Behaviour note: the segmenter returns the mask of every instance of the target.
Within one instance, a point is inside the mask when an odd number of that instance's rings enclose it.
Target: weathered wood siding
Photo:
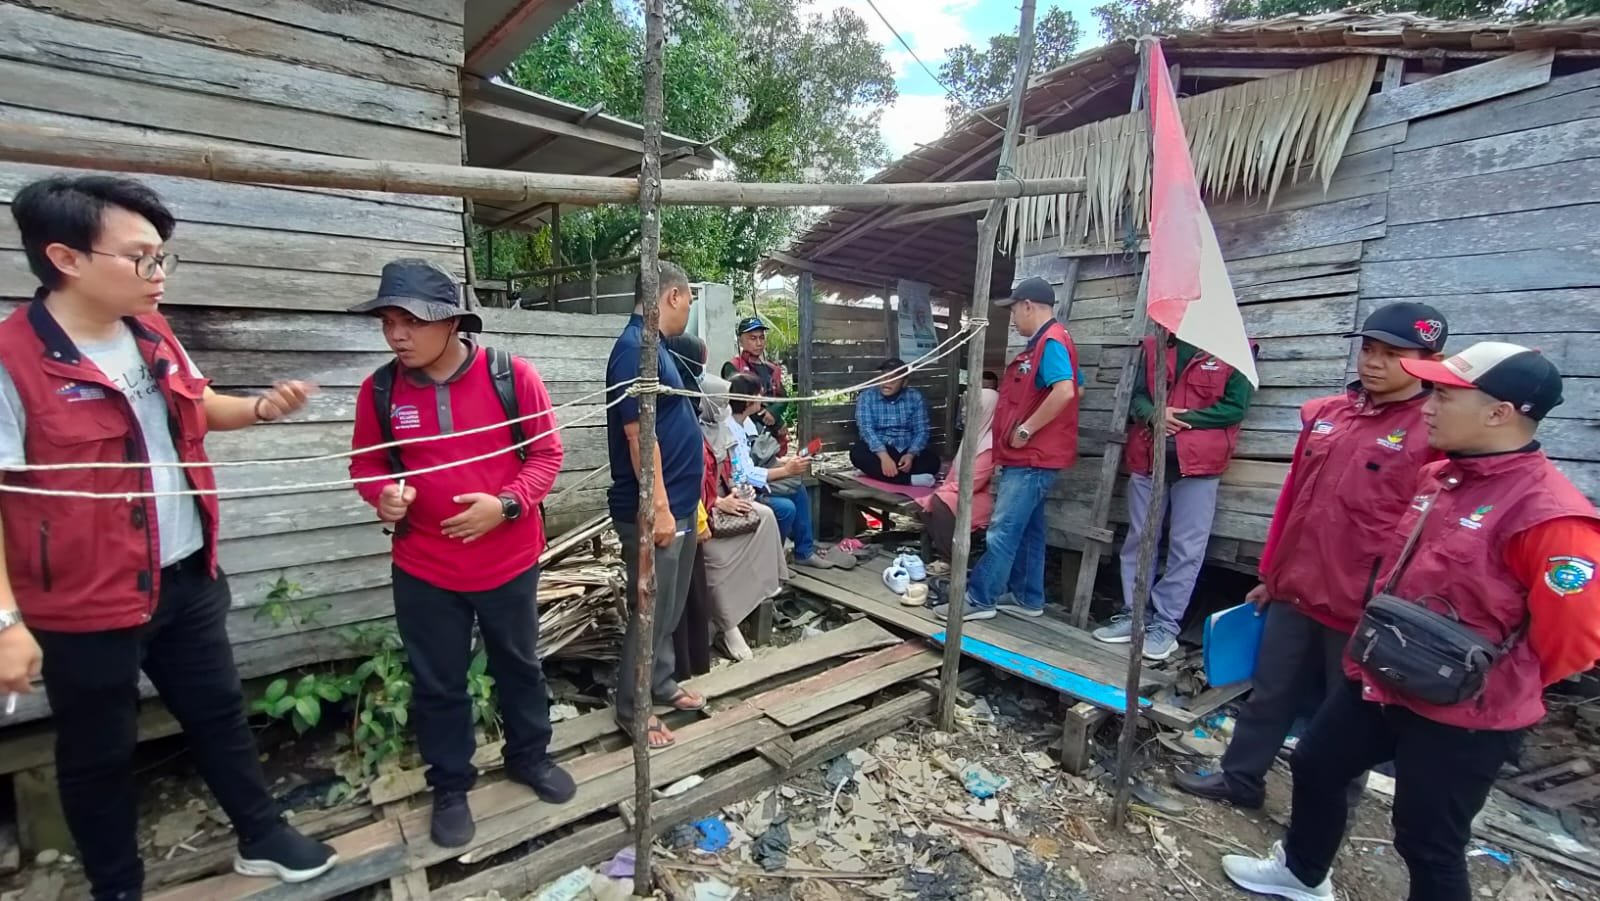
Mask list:
[[[1242,430],[1236,462],[1223,479],[1209,556],[1247,568],[1256,562],[1299,429],[1298,406],[1312,397],[1335,392],[1353,376],[1353,343],[1344,338],[1376,305],[1413,298],[1437,305],[1452,321],[1451,349],[1494,336],[1541,348],[1564,369],[1567,401],[1541,428],[1541,438],[1567,474],[1591,497],[1600,497],[1600,457],[1591,423],[1600,411],[1600,249],[1592,225],[1600,211],[1600,70],[1556,78],[1543,86],[1414,121],[1373,116],[1359,125],[1326,193],[1319,181],[1285,187],[1269,211],[1260,200],[1215,204],[1210,209],[1248,331],[1261,343],[1258,367],[1262,383]],[[1070,266],[1049,239],[1024,248],[1015,277],[1045,276],[1071,301],[1070,324],[1089,383],[1083,400],[1083,425],[1107,429],[1113,389],[1131,348],[1094,344],[1108,336],[1129,337],[1138,280],[1136,261],[1119,258],[1083,258],[1074,287],[1063,285]],[[1048,515],[1053,545],[1074,547],[1096,483],[1102,446],[1086,440],[1083,460],[1057,483]],[[992,369],[1005,361],[992,332],[1006,327],[1003,317],[993,319],[987,359]],[[1119,484],[1112,520],[1127,522]]]
[[[459,103],[463,0],[388,2],[304,0],[23,0],[0,3],[0,120],[181,136],[240,146],[262,146],[352,156],[457,164],[462,158]],[[211,436],[207,447],[217,461],[300,457],[348,450],[359,382],[388,357],[374,321],[339,312],[373,293],[382,264],[398,257],[422,257],[465,275],[462,205],[459,199],[227,184],[151,176],[181,222],[170,247],[183,257],[183,267],[168,284],[165,312],[200,367],[221,391],[249,391],[286,377],[311,378],[324,388],[308,409],[288,422]],[[348,488],[223,501],[220,553],[232,580],[234,607],[229,626],[241,672],[247,678],[349,654],[344,627],[390,615],[388,543],[369,509]],[[534,360],[559,404],[601,387],[602,361],[623,322],[620,318],[486,310],[487,340]],[[224,488],[342,480],[348,471],[343,459],[295,466],[220,468]],[[0,209],[0,305],[6,311],[34,290],[8,209]],[[300,585],[309,604],[328,607],[313,625],[276,627],[256,613],[279,577]],[[571,485],[604,461],[603,418],[594,417],[563,433],[568,461],[558,486]],[[556,525],[604,508],[604,481],[593,479],[549,504]],[[0,163],[0,206],[27,182],[56,170]],[[23,699],[14,723],[48,714],[41,693]],[[599,410],[600,398],[562,420]]]
[[[825,392],[853,386],[878,376],[878,366],[888,357],[892,345],[888,331],[893,320],[887,318],[881,305],[852,306],[818,302],[816,316],[816,343],[813,348],[816,391]],[[954,451],[946,433],[948,402],[948,357],[913,375],[910,384],[922,392],[929,406],[930,418],[930,446],[948,458]],[[823,439],[826,450],[847,450],[859,437],[855,424],[855,397],[854,393],[839,404],[817,404],[812,433]],[[947,317],[935,315],[934,324],[939,341],[943,342],[949,335]],[[915,357],[902,355],[910,363]]]

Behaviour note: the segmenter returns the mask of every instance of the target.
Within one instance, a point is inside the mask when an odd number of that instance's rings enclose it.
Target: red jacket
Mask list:
[[[1397,549],[1427,509],[1422,534],[1392,593],[1404,598],[1427,601],[1439,613],[1452,609],[1461,623],[1498,644],[1529,625],[1531,585],[1518,575],[1507,554],[1513,539],[1547,523],[1565,518],[1600,519],[1593,505],[1563,476],[1540,450],[1477,457],[1452,458],[1425,467],[1414,498],[1393,537]],[[1350,677],[1364,681],[1363,696],[1373,702],[1403,706],[1433,721],[1468,729],[1513,730],[1535,725],[1545,714],[1542,696],[1545,685],[1539,655],[1533,642],[1521,636],[1490,672],[1483,692],[1476,700],[1443,708],[1417,701],[1372,680],[1348,656],[1344,665]],[[1581,573],[1568,584],[1581,592],[1593,578],[1594,561],[1584,559]],[[1386,584],[1392,564],[1382,576]]]
[[[742,351],[728,362],[738,372],[753,375],[761,383],[761,395],[779,399],[785,396],[782,368],[776,363],[760,359],[753,361]],[[789,435],[784,429],[774,429],[774,435],[779,439],[779,457],[787,456],[789,451]]]
[[[65,632],[96,632],[137,626],[151,619],[160,597],[160,548],[155,499],[97,499],[41,496],[0,492],[7,574],[24,619],[31,628]],[[83,356],[37,297],[0,323],[0,363],[13,380],[27,418],[24,446],[28,464],[144,461],[144,442],[134,413],[121,391],[90,361]],[[154,313],[125,320],[168,405],[175,449],[181,461],[206,463],[205,379],[191,377],[185,357],[163,316]],[[45,489],[113,494],[152,491],[148,469],[87,469],[5,474],[6,483]],[[197,496],[212,573],[216,572],[217,497]],[[185,469],[190,486],[198,491],[216,488],[210,467]]]
[[[1212,355],[1198,349],[1182,372],[1175,375],[1178,348],[1170,344],[1166,351],[1165,373],[1169,388],[1168,406],[1182,409],[1199,410],[1212,406],[1222,399],[1234,368]],[[1226,428],[1186,429],[1176,434],[1179,471],[1185,477],[1220,476],[1228,467],[1237,444],[1241,423]],[[1149,423],[1130,423],[1124,457],[1130,472],[1141,475],[1150,475],[1153,456],[1153,429]],[[1155,337],[1146,335],[1142,346],[1146,385],[1153,395]]]
[[[1010,438],[1015,428],[1026,420],[1042,404],[1050,389],[1038,388],[1036,378],[1047,342],[1054,341],[1063,345],[1067,351],[1074,373],[1078,372],[1078,360],[1075,347],[1063,324],[1053,319],[1033,336],[1026,347],[1008,364],[1001,380],[994,422],[993,455],[997,466],[1020,466],[1060,470],[1070,468],[1077,459],[1079,404],[1080,396],[1076,396],[1054,419],[1034,432],[1025,446],[1019,449],[1011,446]]]
[[[411,471],[504,451],[474,463],[409,477],[406,484],[418,493],[406,517],[409,527],[394,538],[394,566],[431,585],[451,591],[486,591],[503,585],[535,566],[546,542],[538,506],[549,495],[562,465],[563,449],[558,432],[528,443],[524,462],[510,449],[512,434],[508,426],[463,436],[401,446],[402,464]],[[446,385],[452,433],[505,422],[506,417],[490,377],[485,352],[474,347],[472,360]],[[415,384],[403,371],[395,378],[389,414],[397,441],[442,433],[436,386]],[[470,543],[443,536],[440,523],[465,509],[452,498],[473,493],[516,495],[523,512],[519,519],[502,523]],[[552,409],[548,393],[531,362],[513,357],[513,374],[521,417]],[[352,447],[368,447],[381,443],[369,376],[359,391]],[[353,478],[387,475],[391,471],[386,451],[370,451],[351,458],[350,471]],[[528,440],[559,425],[553,414],[524,421],[523,430]],[[374,507],[388,480],[361,483],[356,487],[364,499]]]
[[[1297,605],[1303,613],[1331,629],[1352,633],[1370,596],[1378,574],[1399,549],[1393,533],[1413,498],[1420,468],[1442,456],[1429,445],[1421,412],[1426,393],[1397,403],[1376,405],[1354,384],[1345,394],[1313,399],[1301,408],[1302,429],[1285,486],[1280,494],[1259,568],[1271,598]]]

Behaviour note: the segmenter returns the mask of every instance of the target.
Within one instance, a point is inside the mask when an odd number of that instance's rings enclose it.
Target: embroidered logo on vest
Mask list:
[[[75,382],[70,382],[56,390],[56,395],[69,403],[104,399],[106,395],[104,390],[100,386],[86,385]]]
[[[390,413],[393,427],[396,431],[404,429],[415,429],[421,427],[421,421],[420,412],[414,404],[395,405]]]
[[[1462,527],[1474,530],[1482,529],[1483,525],[1483,520],[1487,514],[1493,510],[1493,505],[1485,505],[1479,507],[1472,512],[1469,516],[1460,518],[1458,524]]]
[[[1396,429],[1384,437],[1377,439],[1377,444],[1386,449],[1392,451],[1403,451],[1407,430],[1403,429]]]
[[[1335,423],[1330,420],[1317,420],[1314,424],[1312,430],[1314,434],[1325,435],[1333,433],[1335,429]]]
[[[1549,559],[1544,579],[1546,585],[1559,596],[1563,597],[1581,592],[1590,584],[1596,574],[1596,563],[1587,559],[1571,556],[1557,556]]]

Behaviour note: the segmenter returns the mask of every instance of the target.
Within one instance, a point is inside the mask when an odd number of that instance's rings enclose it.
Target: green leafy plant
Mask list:
[[[352,739],[354,752],[359,756],[363,770],[368,776],[375,775],[383,763],[399,756],[404,749],[412,690],[412,679],[402,642],[392,626],[353,630],[353,642],[371,655],[345,678],[344,687],[355,702]]]
[[[291,692],[288,679],[280,678],[270,683],[261,697],[252,704],[252,712],[264,714],[274,719],[289,721],[298,734],[303,734],[318,725],[322,721],[324,703],[337,703],[345,697],[342,678],[310,673],[301,677]]]
[[[479,727],[492,739],[500,737],[502,720],[493,690],[495,679],[487,673],[487,656],[484,648],[479,647],[470,665],[468,675],[468,690],[473,706],[473,722]]]
[[[298,628],[320,626],[318,617],[329,610],[332,606],[324,602],[304,599],[302,586],[280,575],[269,591],[264,601],[257,609],[254,617],[257,621],[268,620],[275,627],[281,627],[288,622]]]

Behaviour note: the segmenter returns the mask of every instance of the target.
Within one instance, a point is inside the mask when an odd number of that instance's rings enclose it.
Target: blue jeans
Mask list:
[[[782,539],[793,539],[795,559],[807,559],[815,554],[814,534],[811,518],[811,505],[806,490],[803,486],[790,495],[765,495],[760,500],[773,510],[778,522]]]
[[[1046,538],[1045,507],[1048,493],[1061,471],[1053,469],[1008,466],[999,471],[994,508],[986,535],[987,549],[970,574],[966,601],[974,607],[992,608],[1000,597],[1009,591],[1017,603],[1032,609],[1041,609],[1045,606],[1044,573]]]

